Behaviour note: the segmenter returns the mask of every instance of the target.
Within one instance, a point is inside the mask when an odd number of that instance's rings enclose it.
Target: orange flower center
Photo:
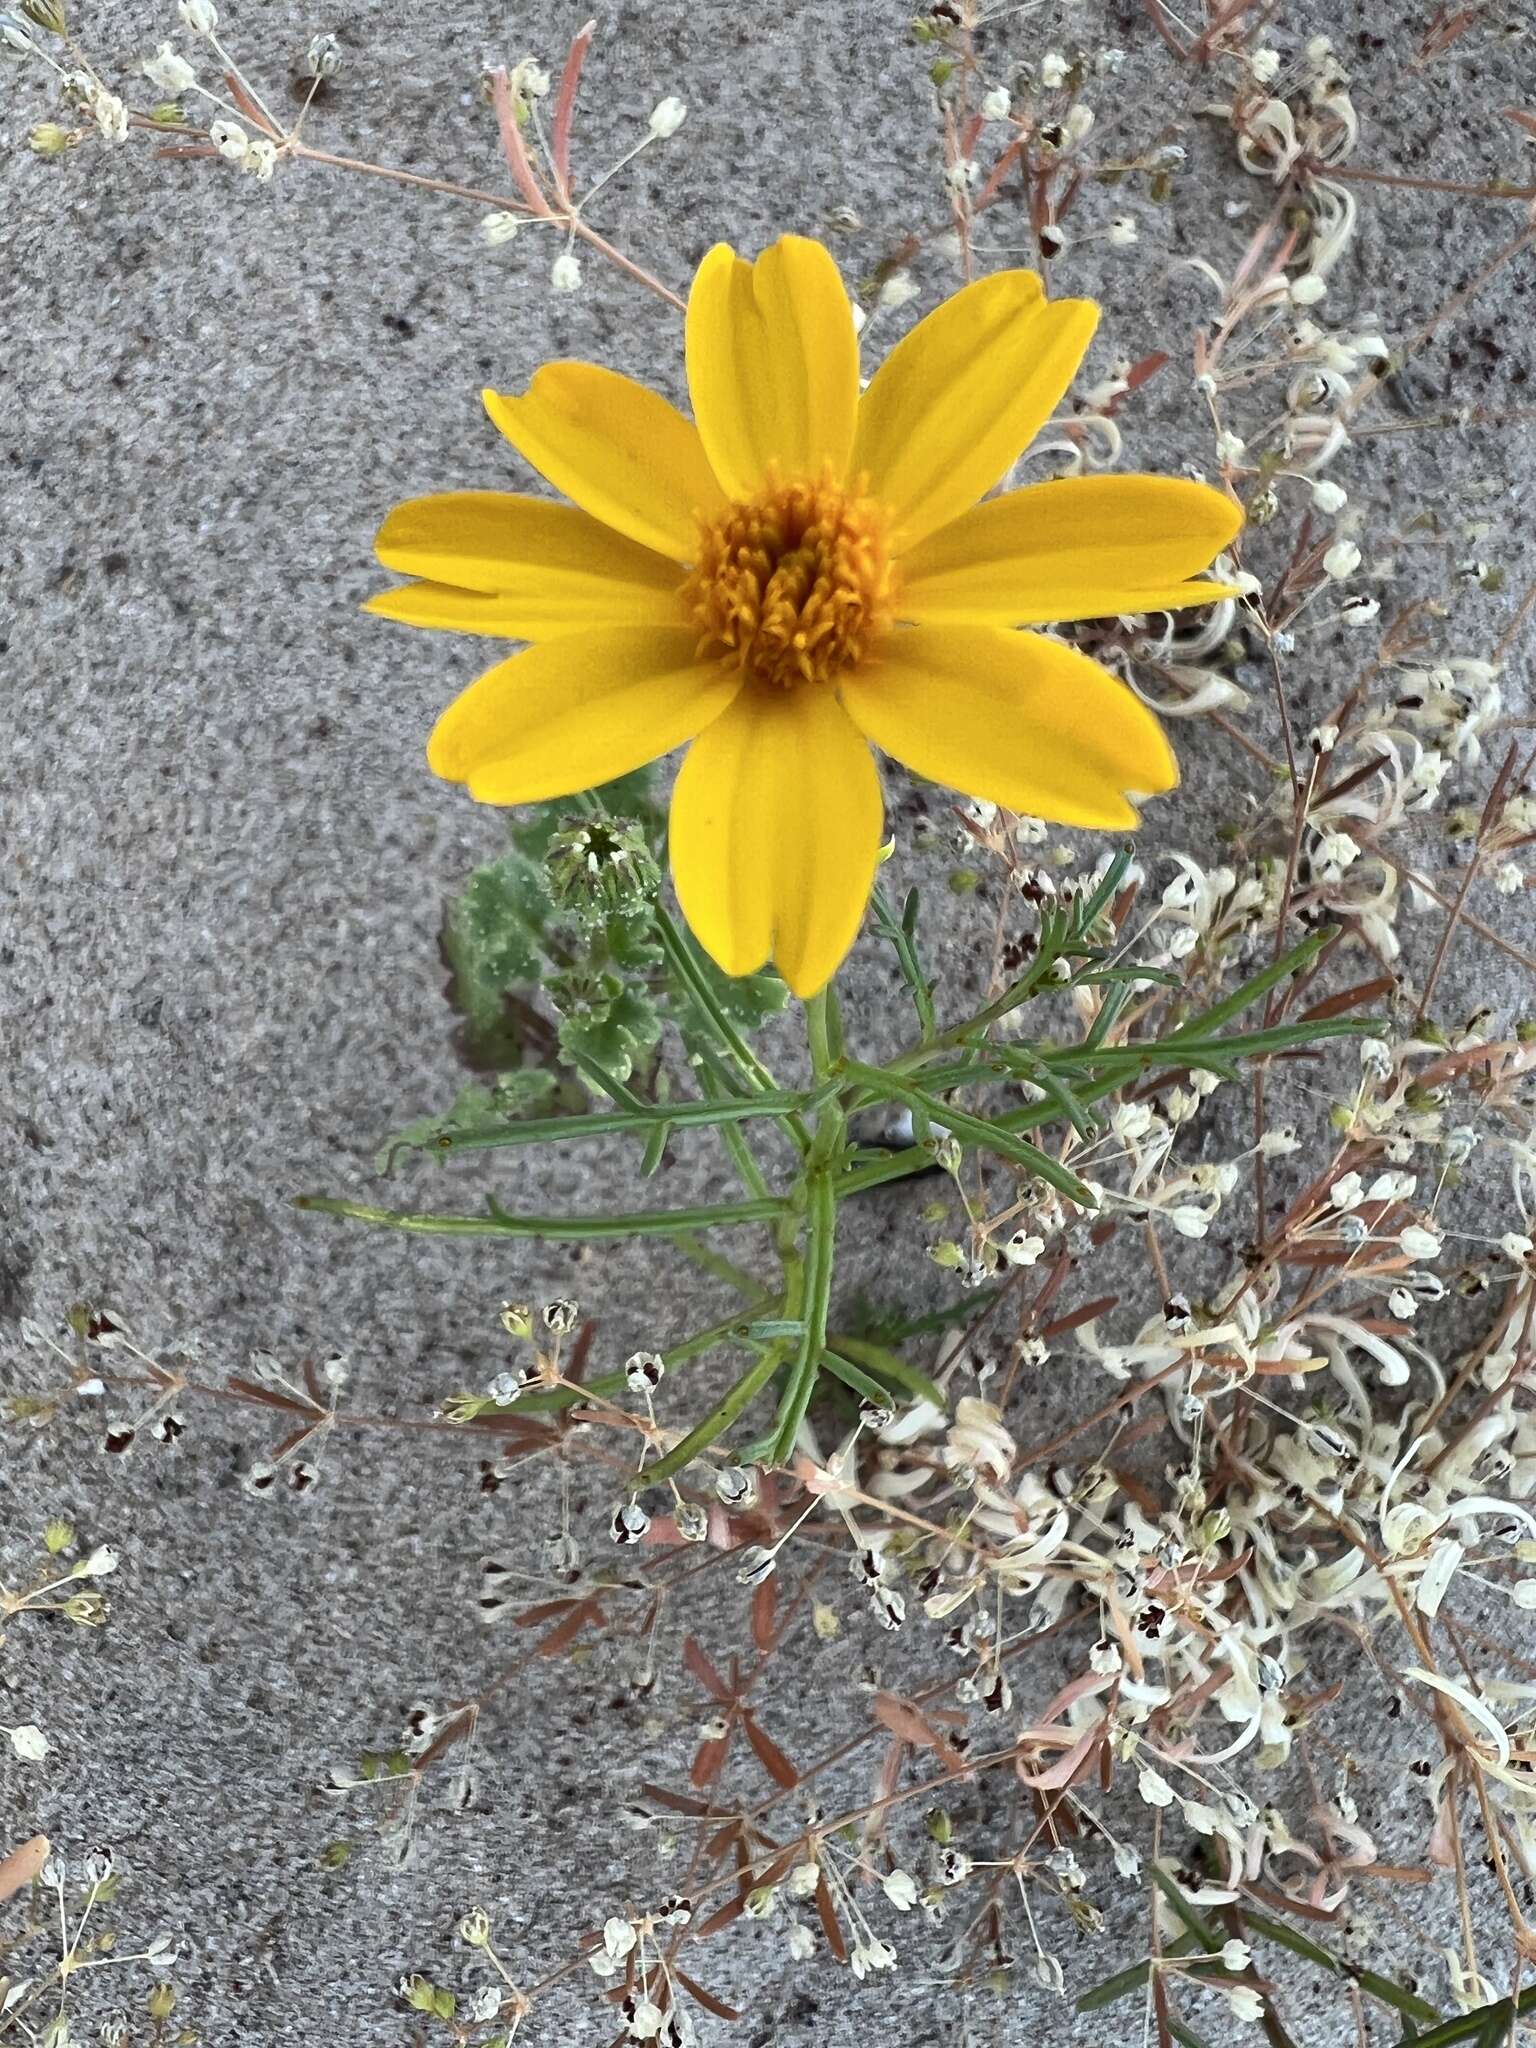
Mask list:
[[[701,631],[701,656],[723,658],[739,666],[749,680],[788,688],[804,683],[830,685],[860,662],[889,621],[894,593],[884,508],[868,498],[848,492],[829,481],[781,484],[773,477],[757,497],[736,503],[703,527],[697,561],[683,586],[684,606]]]

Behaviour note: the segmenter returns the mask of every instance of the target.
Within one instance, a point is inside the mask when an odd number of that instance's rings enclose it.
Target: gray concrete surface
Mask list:
[[[266,188],[209,165],[155,164],[139,145],[42,164],[23,148],[29,123],[53,110],[43,74],[12,65],[0,80],[4,172],[0,624],[6,699],[0,789],[0,1387],[33,1389],[45,1373],[14,1332],[83,1294],[119,1309],[154,1343],[199,1339],[210,1371],[240,1368],[250,1348],[348,1351],[359,1405],[408,1411],[483,1377],[501,1297],[573,1290],[598,1318],[604,1357],[677,1334],[712,1305],[689,1273],[622,1247],[599,1255],[412,1243],[295,1216],[291,1191],[363,1184],[378,1135],[459,1085],[434,942],[443,896],[500,843],[498,819],[428,778],[420,748],[433,713],[474,669],[475,649],[360,618],[375,522],[402,495],[513,478],[476,395],[484,380],[515,387],[548,354],[584,354],[680,386],[677,324],[668,309],[594,262],[578,295],[552,298],[531,236],[488,256],[453,203],[323,171],[285,170]],[[395,1738],[407,1702],[472,1691],[509,1652],[472,1618],[475,1559],[548,1527],[550,1492],[479,1494],[468,1448],[379,1432],[336,1441],[313,1499],[257,1503],[239,1481],[263,1441],[249,1414],[197,1407],[175,1452],[104,1458],[94,1417],[4,1437],[4,1565],[18,1571],[41,1519],[62,1512],[123,1553],[105,1631],[23,1619],[4,1643],[0,1720],[43,1720],[58,1746],[45,1765],[4,1769],[4,1834],[45,1828],[71,1855],[110,1842],[127,1879],[118,1915],[128,1947],[164,1928],[184,1938],[179,2015],[207,2042],[413,2041],[390,1987],[402,1968],[476,1981],[452,1929],[471,1904],[492,1908],[512,1967],[536,1972],[647,1879],[650,1848],[614,1812],[634,1778],[679,1778],[698,1705],[675,1678],[641,1702],[612,1667],[533,1675],[487,1715],[470,1811],[422,1813],[409,1865],[392,1868],[363,1818],[313,1795],[331,1765]],[[857,219],[836,244],[855,277],[943,218],[935,124],[906,5],[603,0],[578,135],[583,165],[611,162],[664,92],[689,101],[689,123],[599,203],[601,228],[676,283],[708,244]],[[1047,46],[1126,49],[1122,78],[1087,93],[1132,151],[1177,134],[1192,160],[1168,213],[1140,204],[1142,248],[1084,247],[1058,275],[1107,304],[1095,362],[1186,343],[1202,288],[1167,275],[1169,251],[1234,257],[1265,196],[1200,109],[1220,80],[1179,71],[1132,0],[1088,0],[1067,15],[1002,7],[982,46],[1000,78]],[[556,55],[581,9],[349,0],[323,20],[285,0],[227,7],[229,41],[259,79],[278,81],[313,29],[337,28],[348,57],[310,138],[359,155],[498,183],[493,126],[473,87],[486,60]],[[1411,61],[1429,11],[1373,0],[1338,23],[1326,8],[1279,8],[1282,48],[1330,24],[1356,77],[1368,164],[1473,179],[1531,162],[1494,110],[1519,98],[1533,50],[1488,20],[1432,66]],[[719,1959],[718,1986],[753,1992],[746,2042],[852,2044],[889,2025],[911,2044],[1068,2039],[1062,2008],[1030,1989],[1005,2004],[942,1990],[931,1950],[891,1982],[859,1988],[824,1964],[794,1974],[760,1929]],[[1419,511],[1495,522],[1475,548],[1506,567],[1507,592],[1457,598],[1455,649],[1486,654],[1533,569],[1526,428],[1364,439],[1338,469],[1383,542]],[[1363,194],[1363,224],[1329,307],[1402,336],[1515,227],[1511,210],[1426,194]],[[1533,356],[1531,262],[1508,271],[1415,371],[1418,405],[1519,405]],[[1147,845],[1207,846],[1250,768],[1209,728],[1186,749],[1187,793],[1156,816]],[[1198,402],[1182,375],[1162,379],[1130,434],[1135,465],[1210,459]],[[855,1657],[890,1653],[858,1626],[774,1724],[794,1752],[837,1716]],[[129,60],[172,31],[171,7],[79,1],[72,11],[91,50]],[[526,1159],[498,1181],[526,1204],[593,1201],[623,1160]],[[1323,633],[1298,684],[1297,722],[1311,723],[1349,675],[1360,645]],[[893,1198],[862,1277],[910,1290],[920,1227]],[[1444,1002],[1530,1006],[1494,954],[1469,951]],[[890,979],[872,949],[855,971],[857,1021],[876,1043],[892,1031]],[[602,2041],[607,2027],[590,1999],[532,2027],[534,2040]],[[993,909],[957,905],[946,957],[962,985]],[[1347,2011],[1292,2006],[1306,2048],[1354,2039]],[[1402,559],[1398,592],[1441,584],[1448,545]],[[916,265],[927,303],[953,281],[936,257]],[[1114,1961],[1098,1952],[1068,1957],[1073,1989]],[[1013,214],[990,224],[983,249],[1023,243]],[[318,1861],[337,1837],[359,1844],[341,1871]],[[680,1164],[667,1193],[716,1183]]]

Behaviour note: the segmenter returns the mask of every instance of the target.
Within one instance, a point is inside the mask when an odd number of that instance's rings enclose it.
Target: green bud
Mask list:
[[[151,2018],[159,2023],[169,2018],[175,2007],[177,2000],[174,1985],[167,1981],[157,1983],[150,1992],[147,2002],[147,2009]]]
[[[447,1987],[439,1987],[434,1992],[430,2008],[434,2016],[445,2021],[450,2021],[454,2018],[456,2010],[456,1995]]]
[[[68,1619],[82,1626],[102,1626],[107,1618],[106,1601],[97,1593],[82,1593],[72,1597],[63,1604],[62,1610]]]
[[[415,1975],[410,1978],[404,1988],[404,1996],[411,2009],[426,2013],[433,2012],[437,1989],[421,1975]]]
[[[45,121],[34,125],[28,132],[28,145],[34,154],[47,160],[57,159],[75,146],[77,136],[55,122]]]
[[[184,118],[184,108],[180,103],[173,101],[157,103],[150,111],[150,120],[157,125],[170,126],[180,123]]]
[[[464,1916],[459,1925],[460,1937],[471,1947],[484,1947],[490,1939],[490,1924],[488,1916],[483,1909],[477,1908]]]
[[[66,1518],[53,1518],[45,1526],[43,1540],[49,1555],[57,1556],[72,1545],[75,1539],[75,1528]]]
[[[584,924],[599,925],[612,916],[632,916],[646,909],[660,890],[660,870],[640,826],[632,820],[617,818],[575,819],[552,839],[546,858],[546,871],[555,901]]]
[[[54,35],[63,36],[66,32],[66,17],[62,0],[19,0],[21,13],[35,25]]]
[[[353,1852],[353,1844],[347,1840],[339,1839],[325,1845],[321,1852],[318,1860],[322,1869],[329,1870],[340,1869],[348,1862]]]
[[[925,1828],[930,1838],[941,1847],[949,1845],[952,1835],[952,1826],[950,1818],[946,1811],[940,1807],[929,1810],[925,1817]]]
[[[966,895],[974,892],[979,885],[981,877],[977,870],[967,868],[960,868],[952,871],[948,877],[948,886],[952,894]]]
[[[929,75],[933,86],[941,89],[953,75],[955,68],[954,61],[946,56],[936,60],[930,68]]]

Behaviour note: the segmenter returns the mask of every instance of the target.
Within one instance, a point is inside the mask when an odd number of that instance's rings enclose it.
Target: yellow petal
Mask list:
[[[375,552],[386,567],[424,579],[421,583],[379,593],[364,608],[405,623],[537,640],[592,624],[680,624],[682,616],[676,593],[681,579],[677,562],[630,541],[576,507],[507,493],[465,491],[409,500],[390,512],[379,532]]]
[[[1097,324],[1097,307],[1084,300],[1045,301],[1039,278],[1032,272],[1008,271],[975,281],[942,303],[892,350],[861,399],[851,472],[867,474],[869,492],[893,508],[897,549],[909,547],[974,504],[999,482],[1057,408],[1072,380]]]
[[[1034,485],[976,506],[927,538],[901,560],[901,615],[922,622],[960,622],[1009,626],[1177,608],[1237,594],[1233,586],[1187,582],[1229,544],[1244,523],[1241,508],[1216,488],[1182,479],[1131,475],[1070,478]]]
[[[491,419],[523,457],[562,493],[619,533],[680,562],[694,559],[700,519],[714,516],[724,504],[695,427],[662,397],[623,375],[587,363],[563,361],[541,367],[522,396],[484,392],[484,401]]]
[[[674,786],[669,835],[673,879],[688,923],[707,952],[728,974],[749,974],[771,957],[794,993],[804,999],[829,982],[857,935],[870,892],[881,835],[882,805],[878,776],[868,747],[830,691],[811,686],[792,689],[748,686],[690,748]]]
[[[881,645],[878,657],[844,680],[841,695],[852,719],[872,741],[919,774],[963,793],[1065,825],[1124,828],[1138,822],[1125,791],[1151,795],[1171,789],[1178,781],[1177,763],[1155,717],[1126,686],[1085,655],[1045,636],[978,627],[918,627],[894,630]]]
[[[721,714],[741,684],[738,672],[696,660],[696,635],[688,628],[605,628],[548,641],[507,659],[480,676],[440,717],[428,741],[428,765],[443,779],[465,783],[476,800],[499,805],[539,801],[600,785],[676,748]]]
[[[762,486],[770,463],[786,478],[818,475],[828,466],[840,482],[847,471],[858,401],[858,350],[850,303],[835,262],[820,242],[786,235],[751,263],[724,244],[717,244],[700,263],[690,294],[686,325],[687,373],[694,416],[716,475],[729,497],[750,497]]]

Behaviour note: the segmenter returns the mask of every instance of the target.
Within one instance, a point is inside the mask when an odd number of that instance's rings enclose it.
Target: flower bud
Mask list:
[[[655,139],[667,139],[674,135],[682,125],[687,113],[686,103],[676,96],[667,96],[656,105],[649,118],[649,132]]]
[[[62,0],[20,0],[20,10],[25,17],[37,26],[54,35],[63,36],[66,32],[66,16]]]
[[[342,53],[338,38],[333,32],[314,35],[307,48],[299,68],[302,76],[320,80],[332,78],[341,67]]]
[[[72,133],[54,122],[43,121],[34,125],[28,132],[28,147],[37,155],[48,161],[61,156],[75,146],[76,138]]]
[[[586,925],[601,925],[612,916],[635,916],[646,910],[660,889],[661,873],[640,825],[629,819],[603,817],[572,823],[553,837],[546,858],[546,872],[556,903]]]

